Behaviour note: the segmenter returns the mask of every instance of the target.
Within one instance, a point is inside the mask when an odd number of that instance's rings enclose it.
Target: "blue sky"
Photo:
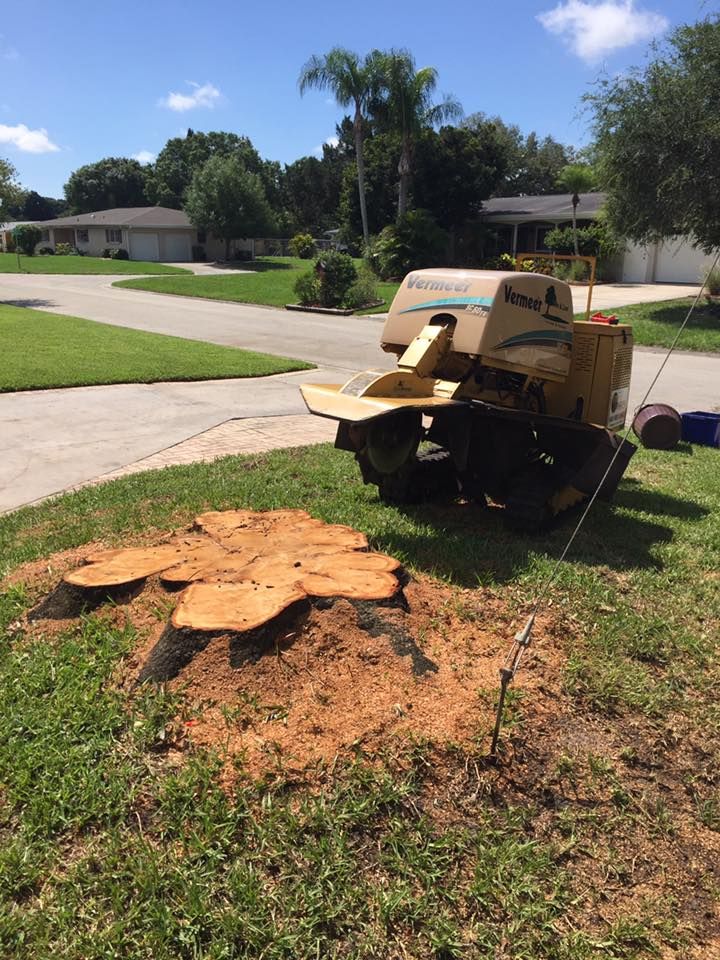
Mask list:
[[[26,0],[21,4],[5,4],[0,29],[0,155],[13,162],[25,187],[57,197],[72,169],[113,154],[151,159],[170,137],[184,134],[189,126],[199,130],[226,130],[249,136],[263,157],[288,162],[318,150],[323,141],[333,136],[341,112],[322,92],[297,93],[297,76],[307,57],[342,44],[363,54],[371,48],[408,47],[420,66],[433,65],[439,70],[440,91],[454,93],[467,113],[481,111],[579,146],[588,140],[587,123],[580,110],[580,99],[602,72],[615,73],[644,62],[650,39],[662,37],[668,30],[714,12],[707,0],[456,0],[443,4],[423,0],[350,4],[321,0],[309,5],[276,0],[272,3],[124,0],[120,4]]]

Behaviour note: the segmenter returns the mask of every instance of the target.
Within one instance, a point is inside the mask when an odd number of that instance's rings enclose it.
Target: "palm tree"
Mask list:
[[[371,105],[378,118],[400,134],[401,150],[398,166],[399,181],[398,202],[398,221],[406,214],[415,141],[424,128],[436,126],[444,121],[458,119],[463,113],[461,105],[454,97],[445,95],[440,103],[432,103],[437,84],[437,71],[430,66],[417,70],[412,54],[406,50],[392,50],[386,54],[376,54],[380,72],[380,95]]]
[[[374,52],[361,59],[356,53],[340,47],[334,47],[324,56],[313,55],[303,67],[298,81],[301,95],[309,88],[331,91],[341,108],[354,107],[353,129],[354,134],[360,207],[364,244],[368,245],[369,235],[365,191],[365,176],[363,150],[365,111],[373,94],[377,69],[377,59]]]
[[[575,256],[579,256],[579,249],[577,233],[577,222],[576,213],[580,198],[579,194],[590,191],[594,184],[594,174],[591,166],[576,163],[567,165],[562,168],[557,179],[557,185],[561,188],[572,194],[572,225]]]

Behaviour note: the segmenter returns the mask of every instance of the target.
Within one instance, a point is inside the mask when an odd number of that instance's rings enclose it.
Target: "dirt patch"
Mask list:
[[[244,760],[245,769],[253,775],[280,768],[286,773],[297,772],[319,762],[331,762],[337,755],[360,750],[373,752],[394,739],[426,738],[442,744],[468,745],[492,722],[492,704],[480,694],[497,686],[498,666],[511,637],[500,628],[506,613],[495,599],[483,604],[483,616],[476,621],[463,620],[452,611],[458,592],[428,580],[410,582],[405,591],[408,608],[371,608],[341,598],[323,608],[311,607],[298,622],[278,634],[271,648],[237,648],[232,635],[216,636],[183,668],[170,686],[181,687],[198,708],[191,725],[191,739],[197,744],[221,749]],[[546,631],[541,623],[537,632],[538,651],[543,650]]]
[[[130,690],[143,680],[167,681],[172,689],[182,690],[193,715],[187,723],[187,739],[197,745],[217,749],[227,758],[227,779],[232,780],[239,770],[254,777],[279,770],[292,775],[361,751],[372,752],[413,738],[468,747],[491,730],[499,667],[522,618],[490,589],[461,590],[424,577],[406,582],[400,594],[383,604],[325,597],[291,610],[269,629],[239,634],[220,632],[200,634],[171,628],[167,622],[178,597],[149,576],[140,590],[121,591],[104,606],[100,595],[92,606],[117,623],[130,622],[138,631],[138,645],[118,670],[117,682]],[[47,638],[68,627],[80,613],[74,592],[57,588],[58,578],[86,555],[87,547],[58,554],[15,571],[13,581],[23,581],[36,603],[28,619],[28,633],[42,631]],[[529,692],[547,687],[549,673],[544,662],[553,663],[552,676],[557,676],[560,655],[551,616],[538,621],[523,687]]]

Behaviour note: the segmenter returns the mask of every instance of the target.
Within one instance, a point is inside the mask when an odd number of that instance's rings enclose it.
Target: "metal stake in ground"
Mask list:
[[[535,612],[533,612],[527,621],[522,631],[516,634],[513,644],[503,665],[500,670],[501,685],[495,724],[490,752],[490,757],[493,761],[497,761],[497,747],[502,723],[505,699],[507,690],[519,667],[523,654],[529,645],[535,618]]]

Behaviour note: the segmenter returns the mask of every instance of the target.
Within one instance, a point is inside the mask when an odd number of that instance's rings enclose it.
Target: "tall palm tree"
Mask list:
[[[363,149],[365,126],[365,112],[373,93],[377,71],[377,58],[374,52],[361,59],[356,53],[341,47],[334,47],[324,56],[313,55],[303,67],[298,82],[301,95],[309,88],[331,91],[341,108],[354,107],[353,126],[355,145],[360,209],[364,243],[368,245],[369,237],[365,190],[365,175]]]
[[[439,103],[433,103],[438,78],[436,70],[430,66],[417,70],[414,59],[410,51],[399,49],[376,55],[380,74],[380,96],[373,99],[372,106],[374,112],[380,120],[399,133],[401,140],[401,151],[398,165],[399,183],[397,220],[406,214],[415,142],[423,129],[436,126],[444,121],[459,119],[463,113],[461,105],[454,97],[445,95]]]
[[[575,256],[579,256],[579,249],[577,233],[577,220],[576,213],[580,198],[579,194],[590,191],[594,184],[594,173],[590,166],[578,163],[565,165],[560,171],[557,178],[557,186],[572,194],[572,225]]]

